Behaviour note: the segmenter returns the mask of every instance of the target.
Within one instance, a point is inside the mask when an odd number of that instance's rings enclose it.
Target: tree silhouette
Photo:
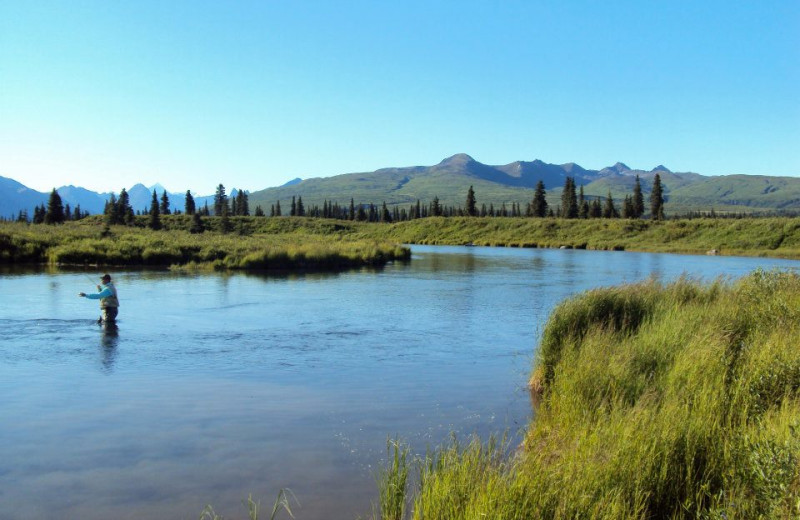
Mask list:
[[[160,204],[159,209],[160,213],[164,215],[168,215],[171,213],[169,207],[169,198],[166,191],[164,190],[162,195]]]
[[[157,195],[155,190],[153,190],[150,209],[149,212],[149,221],[148,226],[150,229],[157,230],[161,229],[160,212],[159,203]]]
[[[44,222],[47,224],[56,224],[63,223],[65,220],[64,208],[61,198],[54,187],[49,198],[46,211],[44,215]]]
[[[227,197],[224,185],[220,183],[217,188],[214,198],[214,215],[221,216],[223,212],[223,207],[227,208],[228,204]]]
[[[196,207],[194,198],[188,189],[185,196],[185,213],[188,215],[194,215],[196,211]]]
[[[653,183],[653,186],[650,197],[651,207],[651,218],[654,220],[664,220],[664,214],[663,207],[664,203],[663,192],[660,175],[656,173]]]
[[[467,194],[466,203],[466,214],[469,216],[477,216],[475,195],[472,184],[470,186]]]
[[[542,218],[547,216],[548,212],[548,205],[546,199],[545,185],[542,180],[539,180],[536,185],[533,198],[531,204],[531,212],[534,217]]]
[[[645,209],[644,202],[639,175],[637,173],[635,180],[632,203],[633,207],[633,214],[634,218],[641,218],[644,214]]]

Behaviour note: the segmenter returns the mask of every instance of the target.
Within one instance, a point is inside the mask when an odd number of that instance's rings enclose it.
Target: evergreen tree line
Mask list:
[[[380,207],[373,204],[356,204],[352,198],[347,206],[326,199],[322,206],[314,205],[306,208],[301,196],[292,196],[288,216],[323,218],[369,222],[399,222],[434,216],[525,217],[539,218],[550,217],[573,219],[604,218],[639,219],[645,217],[645,199],[637,174],[632,193],[625,196],[619,208],[609,191],[605,199],[585,197],[583,186],[578,187],[573,177],[566,178],[559,205],[552,206],[547,201],[545,185],[541,179],[536,185],[532,199],[524,207],[518,202],[502,203],[497,207],[492,203],[479,206],[473,186],[469,187],[464,207],[443,205],[436,195],[428,205],[418,200],[406,207],[395,205],[389,208],[384,201]],[[216,189],[212,208],[207,204],[198,208],[190,191],[186,192],[183,213],[193,216],[192,231],[201,233],[205,228],[200,217],[216,216],[221,218],[221,230],[231,231],[230,216],[251,216],[247,192],[240,190],[232,197],[227,196],[225,186],[220,183]],[[123,187],[118,196],[112,193],[104,208],[105,222],[109,225],[133,225],[135,215],[149,215],[148,228],[161,229],[161,215],[181,214],[181,210],[172,210],[166,190],[160,197],[153,190],[150,207],[134,212],[127,192]],[[70,220],[78,220],[90,215],[77,206],[73,209],[68,204],[64,206],[58,192],[53,188],[47,204],[35,207],[33,218],[29,218],[27,211],[20,211],[13,221],[54,224]],[[659,174],[655,174],[649,200],[650,219],[659,220],[665,219],[663,188]],[[776,213],[717,213],[712,209],[708,212],[692,211],[675,218],[739,218],[772,216]],[[269,217],[284,216],[280,201],[270,206]],[[261,206],[256,206],[253,216],[267,217]]]
[[[31,218],[26,210],[20,210],[17,215],[13,220],[26,223],[31,222],[35,224],[57,224],[72,220],[79,220],[89,216],[88,211],[83,211],[78,203],[73,209],[68,203],[64,205],[60,196],[57,191],[53,188],[46,205],[44,203],[35,207]]]
[[[459,216],[505,217],[614,218],[642,218],[645,214],[645,204],[639,177],[636,176],[633,193],[625,196],[621,208],[617,208],[610,191],[604,200],[596,198],[591,200],[584,195],[583,185],[577,190],[574,178],[568,177],[562,192],[560,204],[552,208],[547,202],[546,191],[543,181],[537,183],[532,200],[523,207],[518,202],[504,203],[497,207],[492,203],[478,205],[473,185],[469,188],[464,206],[459,207],[442,205],[437,196],[428,204],[423,204],[419,200],[407,207],[396,205],[389,209],[385,202],[379,207],[372,203],[356,205],[352,198],[348,207],[331,201],[324,200],[322,207],[314,205],[307,209],[303,206],[302,197],[292,197],[290,216],[302,216],[374,222],[396,222],[436,216],[450,217]],[[650,217],[657,220],[664,219],[664,199],[660,176],[656,174],[650,198]],[[270,216],[282,216],[280,201],[271,207]]]

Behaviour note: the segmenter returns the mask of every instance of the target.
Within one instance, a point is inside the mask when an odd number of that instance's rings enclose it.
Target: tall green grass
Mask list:
[[[405,243],[452,245],[470,244],[490,246],[569,248],[603,250],[623,250],[703,254],[714,249],[723,255],[771,256],[800,259],[800,218],[785,217],[742,219],[703,219],[659,221],[612,219],[571,220],[552,218],[506,218],[435,217],[402,222],[381,228],[365,228],[364,232],[380,233],[386,238]]]
[[[244,234],[233,233],[225,234],[212,232],[193,234],[176,226],[171,229],[153,231],[145,228],[121,226],[105,227],[100,220],[93,223],[83,221],[56,226],[36,226],[14,223],[0,223],[0,264],[42,263],[54,265],[173,266],[187,268],[261,270],[310,269],[332,270],[363,266],[379,266],[393,260],[404,260],[410,257],[409,249],[389,241],[370,237],[356,237],[351,233],[337,232],[335,225],[325,226],[309,222],[307,226],[302,226],[304,219],[298,219],[299,223],[287,222],[294,219],[249,219],[250,222],[270,220],[275,221],[270,225],[243,228]],[[182,222],[183,216],[176,216],[168,221]]]
[[[420,487],[411,493],[414,506],[407,517],[417,519],[497,518],[606,518],[639,519],[682,518],[800,518],[800,276],[791,273],[758,271],[739,281],[703,284],[684,279],[665,286],[654,281],[591,291],[560,304],[546,326],[533,375],[542,399],[519,452],[510,456],[493,446],[474,441],[464,448],[452,443],[420,465]]]

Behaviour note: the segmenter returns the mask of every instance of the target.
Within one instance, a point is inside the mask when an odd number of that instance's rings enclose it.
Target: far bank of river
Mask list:
[[[394,223],[375,223],[303,217],[234,217],[230,219],[230,233],[220,233],[220,218],[203,217],[204,233],[190,233],[193,219],[183,214],[162,217],[163,229],[155,232],[146,228],[146,217],[137,217],[134,226],[104,226],[102,215],[56,226],[0,223],[0,264],[13,264],[171,266],[220,270],[309,270],[334,271],[363,266],[381,266],[391,261],[408,259],[409,250],[397,244],[448,245],[468,245],[654,252],[728,256],[749,256],[800,259],[800,218],[690,219],[659,221],[616,219],[573,220],[553,218],[520,218],[432,217]]]
[[[752,256],[800,259],[800,218],[779,217],[771,218],[719,219],[702,218],[659,221],[615,219],[574,220],[551,218],[504,218],[436,217],[397,223],[386,229],[371,228],[371,232],[404,243],[438,245],[473,245],[542,248],[555,248],[651,252],[730,256]]]

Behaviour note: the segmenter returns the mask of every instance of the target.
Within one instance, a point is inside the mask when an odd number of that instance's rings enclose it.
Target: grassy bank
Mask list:
[[[438,217],[401,222],[372,232],[402,243],[500,246],[597,249],[704,254],[713,249],[724,255],[789,257],[800,258],[800,218],[714,219],[673,220],[658,222],[641,220],[607,219],[582,220],[514,218],[444,218]]]
[[[200,234],[189,234],[186,217],[163,218],[166,229],[155,231],[139,227],[117,226],[106,228],[98,218],[55,226],[0,223],[0,264],[98,265],[119,266],[172,266],[184,268],[265,270],[272,269],[338,269],[362,266],[378,266],[392,260],[409,258],[410,253],[408,249],[384,240],[356,237],[345,229],[337,230],[334,226],[306,225],[286,219],[270,219],[269,226],[257,227],[258,221],[244,218],[239,222],[233,219],[234,231],[226,234],[211,231]]]
[[[569,220],[563,219],[434,217],[390,224],[311,218],[290,218],[231,217],[228,233],[221,233],[219,218],[204,218],[205,233],[191,235],[192,218],[184,215],[161,216],[164,230],[156,232],[146,229],[147,216],[137,217],[135,227],[113,226],[109,235],[103,235],[103,217],[94,217],[58,226],[31,226],[13,223],[0,223],[0,263],[105,263],[111,265],[159,265],[199,263],[228,268],[269,268],[280,265],[289,268],[303,264],[357,265],[382,263],[395,258],[404,258],[408,253],[394,245],[402,243],[452,245],[470,244],[494,246],[597,249],[703,254],[713,250],[723,255],[764,256],[800,259],[800,218],[705,219],[654,221],[613,219]]]
[[[654,282],[591,291],[562,303],[551,316],[543,336],[532,380],[542,400],[526,435],[523,448],[512,456],[498,444],[449,445],[420,462],[420,486],[407,497],[413,519],[619,518],[624,519],[684,518],[797,518],[800,514],[800,295],[800,278],[797,274],[757,272],[735,283],[700,284],[684,280],[664,286]],[[393,463],[385,480],[391,481],[403,464]]]

